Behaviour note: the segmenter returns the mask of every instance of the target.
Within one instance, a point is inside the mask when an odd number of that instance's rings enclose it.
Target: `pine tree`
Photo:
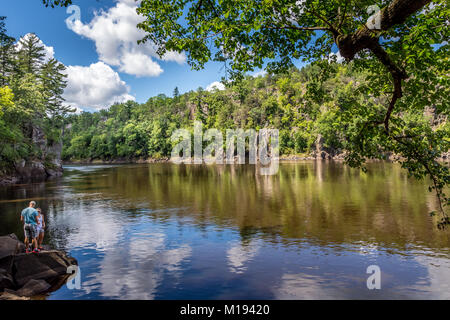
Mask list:
[[[45,55],[45,50],[43,45],[40,39],[33,33],[29,33],[20,39],[19,43],[17,44],[18,52],[18,58],[19,68],[21,73],[29,73],[38,76],[44,62]]]
[[[5,23],[6,17],[0,17],[0,87],[8,85],[10,77],[15,68],[15,53],[14,46],[15,38],[11,37],[6,34],[6,30]]]
[[[69,112],[73,112],[72,108],[67,106],[63,105],[64,99],[62,96],[65,88],[67,84],[66,80],[67,76],[65,73],[66,67],[61,63],[55,59],[52,59],[47,62],[43,64],[40,74],[40,78],[43,84],[47,99],[47,110],[52,118],[63,117]]]
[[[179,91],[178,87],[175,87],[174,91],[173,92],[173,98],[176,99],[179,97]]]

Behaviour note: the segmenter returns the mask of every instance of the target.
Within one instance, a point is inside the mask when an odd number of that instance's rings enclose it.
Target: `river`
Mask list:
[[[30,200],[35,200],[43,210],[48,226],[45,242],[55,248],[63,249],[78,260],[80,267],[80,286],[65,286],[48,295],[47,299],[379,299],[450,299],[450,230],[440,231],[428,213],[437,207],[435,195],[428,192],[427,182],[411,179],[399,165],[381,162],[368,164],[368,173],[334,162],[281,162],[278,174],[273,176],[261,176],[253,165],[220,166],[159,164],[67,166],[63,177],[41,182],[0,188],[0,235],[15,233],[23,240],[23,233],[19,219],[20,212]],[[380,271],[380,289],[368,290],[368,266],[377,266]]]

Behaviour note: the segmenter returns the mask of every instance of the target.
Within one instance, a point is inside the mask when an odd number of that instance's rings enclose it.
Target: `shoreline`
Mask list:
[[[141,159],[120,159],[104,160],[96,159],[63,161],[61,162],[62,166],[79,165],[115,165],[138,164],[167,163],[171,163],[170,158],[157,158],[159,159],[151,158],[145,159],[139,158]],[[283,155],[279,157],[279,163],[288,162],[317,161],[336,162],[341,163],[345,161],[344,154],[342,153],[334,156],[327,154],[326,155],[320,154],[319,156],[302,154],[296,155]],[[13,175],[5,175],[0,177],[0,186],[6,186],[21,183],[42,182],[62,175],[62,172],[58,171],[58,174],[42,176],[26,177],[27,178]],[[383,161],[395,163],[402,159],[394,154],[384,159],[369,159],[365,162],[378,162]],[[436,161],[449,163],[450,158],[448,154],[445,154]]]
[[[124,159],[102,160],[97,159],[91,160],[79,160],[63,161],[61,165],[93,165],[116,164],[139,164],[162,163],[171,163],[170,158],[161,158],[157,159],[151,158],[146,159]],[[298,155],[283,156],[278,157],[280,162],[293,161],[308,161],[317,160],[340,161],[344,161],[343,157],[338,156],[330,158],[324,158],[312,156]]]

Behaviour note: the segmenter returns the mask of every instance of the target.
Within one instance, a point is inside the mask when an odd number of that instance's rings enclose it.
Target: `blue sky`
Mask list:
[[[220,80],[224,74],[223,63],[209,62],[203,71],[192,71],[182,55],[167,56],[163,61],[156,55],[150,45],[138,46],[135,41],[126,41],[138,37],[140,31],[135,26],[135,20],[140,18],[135,13],[135,0],[75,0],[74,2],[80,9],[81,19],[68,26],[65,21],[73,12],[67,13],[65,8],[45,8],[39,0],[31,1],[14,1],[2,2],[1,15],[7,16],[6,26],[9,34],[17,39],[31,32],[36,34],[55,57],[67,66],[69,83],[65,96],[67,102],[84,110],[93,110],[107,107],[114,102],[120,102],[130,98],[143,103],[149,98],[161,93],[171,96],[174,88],[178,87],[181,93],[201,87],[205,88],[212,83]]]
[[[68,28],[65,20],[72,15],[67,13],[65,8],[45,8],[39,0],[26,1],[26,5],[21,1],[10,1],[2,3],[1,14],[7,16],[7,24],[8,34],[18,39],[28,33],[34,32],[43,42],[47,47],[53,47],[54,57],[67,66],[79,66],[88,67],[103,60],[96,49],[96,41],[79,34]],[[162,93],[171,95],[175,87],[179,88],[181,93],[196,89],[200,86],[205,88],[210,84],[221,79],[224,74],[223,65],[215,62],[208,63],[205,69],[200,71],[193,71],[185,62],[181,64],[173,61],[162,61],[154,57],[150,58],[159,65],[163,72],[157,76],[138,76],[120,70],[120,66],[116,66],[105,63],[113,69],[126,84],[129,88],[129,94],[139,102],[144,102],[150,97]],[[94,18],[96,13],[101,16],[100,9],[105,14],[120,2],[131,5],[131,1],[122,0],[118,1],[110,0],[78,0],[74,2],[80,7],[82,25],[88,25]],[[92,109],[87,106],[78,105],[84,109]]]

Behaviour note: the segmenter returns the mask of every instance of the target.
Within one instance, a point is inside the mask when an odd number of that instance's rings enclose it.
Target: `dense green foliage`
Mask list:
[[[71,110],[64,106],[62,94],[66,84],[64,71],[65,67],[55,59],[46,60],[44,46],[35,34],[28,34],[17,42],[6,34],[5,17],[0,17],[0,173],[8,173],[14,166],[14,162],[21,159],[28,160],[38,159],[43,160],[50,160],[55,156],[49,153],[33,139],[38,133],[43,132],[45,140],[44,145],[49,146],[59,143],[61,139],[61,132],[64,115]]]
[[[147,33],[142,41],[153,41],[158,47],[161,55],[171,50],[186,53],[191,67],[199,69],[209,60],[226,61],[232,75],[239,78],[244,72],[263,67],[267,61],[267,69],[281,71],[292,66],[292,59],[301,58],[311,61],[320,61],[329,56],[334,48],[338,48],[340,55],[348,61],[353,61],[356,68],[368,73],[367,83],[358,90],[370,102],[366,104],[352,103],[347,105],[348,110],[338,110],[328,119],[338,127],[348,126],[346,148],[348,152],[347,161],[351,166],[361,166],[367,158],[377,157],[380,150],[397,154],[403,157],[402,165],[417,178],[430,177],[440,203],[448,204],[449,200],[444,193],[444,188],[450,181],[449,168],[435,161],[441,152],[448,150],[448,145],[443,147],[440,142],[448,139],[448,131],[432,130],[417,119],[404,114],[422,114],[427,106],[433,108],[444,114],[449,112],[450,99],[449,73],[449,23],[450,9],[448,0],[388,0],[374,1],[332,0],[328,1],[312,0],[257,0],[253,1],[231,0],[141,0],[138,11],[145,19],[138,26]],[[440,226],[450,224],[450,219],[441,207],[442,219]]]
[[[228,83],[226,90],[206,91],[200,88],[182,95],[175,89],[172,97],[161,95],[149,99],[146,103],[140,104],[130,101],[126,103],[113,105],[108,109],[93,113],[86,112],[68,117],[64,139],[63,156],[65,160],[76,159],[95,159],[108,160],[120,158],[129,159],[170,157],[172,146],[170,138],[176,128],[193,128],[193,120],[200,120],[203,124],[203,129],[216,128],[222,131],[225,138],[225,130],[234,128],[257,129],[271,127],[280,129],[280,150],[283,155],[310,153],[315,152],[319,134],[322,148],[336,154],[348,149],[358,135],[357,125],[364,117],[352,114],[357,104],[363,110],[382,108],[385,100],[368,97],[364,93],[370,75],[355,70],[354,64],[341,64],[325,61],[300,69],[292,68],[288,73],[255,77],[249,76],[241,82]],[[449,149],[449,123],[445,121],[434,124],[433,119],[438,118],[441,113],[436,110],[427,115],[414,110],[407,110],[402,115],[402,119],[413,128],[427,130],[444,138],[436,141],[436,150],[440,153]],[[373,158],[385,158],[390,152],[375,141],[366,142],[371,143],[373,148]]]
[[[176,128],[186,128],[193,129],[193,120],[200,120],[203,124],[203,129],[216,128],[222,131],[225,138],[225,129],[241,128],[257,130],[268,127],[280,129],[281,154],[309,153],[314,147],[318,133],[322,133],[325,146],[336,150],[342,148],[344,139],[340,139],[335,135],[332,118],[339,101],[343,99],[342,104],[348,103],[345,99],[358,99],[357,94],[353,92],[356,76],[352,73],[351,68],[333,63],[333,71],[324,75],[321,66],[311,66],[300,70],[292,69],[290,73],[253,78],[249,77],[243,81],[230,84],[226,90],[206,91],[200,88],[180,96],[176,87],[172,98],[160,95],[149,99],[146,103],[140,104],[133,102],[113,105],[108,109],[93,113],[86,112],[68,117],[64,142],[63,159],[99,159],[106,160],[118,158],[152,158],[169,157],[172,149],[171,135]],[[307,87],[312,87],[321,92],[322,98],[318,98],[307,93]]]

